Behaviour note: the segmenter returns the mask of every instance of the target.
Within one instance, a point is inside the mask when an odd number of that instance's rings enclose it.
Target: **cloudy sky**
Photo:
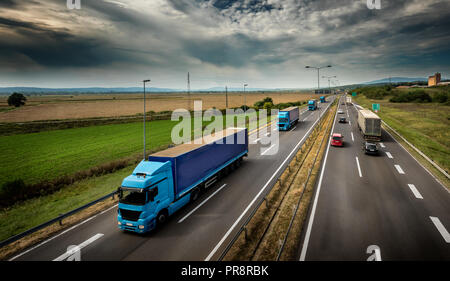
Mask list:
[[[446,77],[450,77],[450,0],[381,0],[381,10],[368,9],[366,0],[264,0],[80,0],[82,9],[68,9],[66,0],[0,0],[0,86],[73,87],[117,87],[140,86],[141,79],[150,78],[154,87],[185,88],[187,71],[191,76],[191,89],[220,86],[241,87],[244,81],[251,87],[278,88],[317,86],[317,71],[305,69],[306,65],[320,66],[330,64],[334,67],[321,71],[321,75],[332,76],[337,75],[340,85],[374,80],[391,76],[424,77],[439,71]],[[328,84],[327,79],[321,79],[322,85]]]

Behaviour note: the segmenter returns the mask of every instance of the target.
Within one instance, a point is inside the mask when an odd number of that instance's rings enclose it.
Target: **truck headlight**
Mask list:
[[[122,222],[118,221],[118,225],[121,225],[121,223]]]
[[[139,225],[138,228],[140,229],[144,229],[144,225]]]

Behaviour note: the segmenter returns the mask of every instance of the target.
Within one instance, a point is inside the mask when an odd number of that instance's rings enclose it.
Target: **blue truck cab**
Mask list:
[[[315,100],[309,100],[308,103],[308,110],[313,111],[317,109],[317,101]]]
[[[286,131],[288,130],[299,121],[299,108],[297,107],[289,107],[278,112],[278,129],[281,131]]]
[[[150,231],[160,224],[164,223],[168,217],[190,202],[196,200],[201,192],[210,186],[221,177],[240,165],[244,156],[248,155],[248,135],[246,128],[229,128],[217,134],[200,143],[183,144],[152,154],[146,159],[141,161],[130,175],[125,178],[118,189],[119,199],[117,220],[119,229],[132,232],[143,233]]]
[[[327,102],[326,101],[325,96],[321,96],[320,98],[320,102],[323,103]]]

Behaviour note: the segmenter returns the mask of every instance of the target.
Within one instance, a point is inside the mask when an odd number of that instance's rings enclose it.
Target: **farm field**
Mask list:
[[[436,103],[395,103],[389,102],[389,96],[382,100],[375,100],[369,99],[362,95],[358,95],[354,100],[363,107],[370,108],[372,103],[380,103],[381,110],[378,114],[388,125],[392,127],[445,170],[450,172],[450,107],[448,106]]]
[[[32,121],[73,119],[103,117],[115,117],[135,115],[143,112],[143,94],[98,94],[96,95],[75,95],[53,96],[33,96],[27,97],[27,102],[25,106],[18,108],[12,108],[7,106],[7,96],[0,97],[0,123],[5,122],[28,122]],[[147,110],[157,112],[174,110],[180,108],[188,108],[189,104],[189,100],[186,93],[148,94],[146,102]],[[317,98],[317,95],[299,92],[246,92],[247,105],[251,106],[258,101],[270,96],[273,100],[274,104],[287,102],[306,101],[312,97]],[[219,109],[226,109],[225,93],[196,94],[191,94],[191,109],[193,109],[193,100],[202,100],[204,109],[215,107]],[[228,94],[229,107],[238,107],[244,104],[244,97],[242,92],[232,92]]]

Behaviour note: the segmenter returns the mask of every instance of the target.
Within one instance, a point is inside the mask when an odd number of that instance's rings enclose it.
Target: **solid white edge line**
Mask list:
[[[359,177],[363,177],[362,176],[361,170],[358,157],[355,157],[356,159],[357,166],[359,174]]]
[[[43,245],[60,236],[70,231],[87,222],[97,217],[98,216],[103,214],[118,206],[118,204],[115,204],[109,208],[91,217],[90,217],[83,221],[75,225],[56,235],[44,241],[25,251],[19,254],[8,260],[8,261],[12,261],[25,254]]]
[[[324,173],[326,167],[327,159],[328,154],[330,146],[329,144],[329,140],[328,139],[328,143],[324,161],[321,172],[315,197],[312,209],[307,228],[307,230],[303,244],[301,253],[299,261],[304,261],[306,256],[307,249],[310,237],[312,227],[314,219],[316,207],[317,207],[318,198],[320,191]],[[335,131],[334,130],[335,125],[337,116],[337,110],[335,116],[335,117],[333,125],[331,132]],[[339,99],[338,102],[339,104]]]
[[[186,219],[199,208],[204,204],[216,194],[226,186],[228,184],[224,184],[219,188],[207,198],[203,201],[187,214],[181,219],[177,222],[179,223],[183,222]]]
[[[401,165],[394,164],[396,165],[394,165],[397,170],[399,174],[405,174],[405,173],[400,166]]]
[[[446,243],[450,243],[450,234],[443,225],[437,217],[434,217],[430,216],[430,218],[435,226],[437,228],[441,235],[444,239]]]
[[[423,199],[422,195],[420,193],[417,189],[414,184],[408,184],[409,187],[412,192],[417,199]]]
[[[103,236],[105,234],[99,233],[98,233],[82,243],[78,245],[76,249],[79,250],[80,250],[92,243]],[[62,261],[66,259],[71,255],[74,254],[74,250],[68,250],[63,254],[53,260],[54,261]]]
[[[262,188],[259,192],[249,204],[246,208],[224,235],[205,259],[205,261],[209,261],[221,246],[239,222],[262,193],[273,179],[286,162],[288,161],[292,154],[296,151],[298,147],[306,137],[309,133],[315,126],[319,120],[318,118],[312,125],[301,140],[298,143],[291,152],[285,159],[279,167],[273,174],[271,177]],[[326,111],[327,110],[323,110],[321,116],[326,112]],[[326,107],[329,108],[331,104],[331,103]]]

